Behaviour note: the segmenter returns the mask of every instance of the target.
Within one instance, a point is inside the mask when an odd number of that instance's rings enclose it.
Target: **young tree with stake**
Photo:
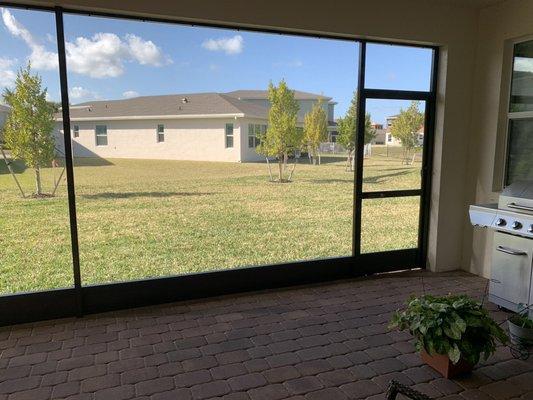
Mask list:
[[[314,104],[310,112],[305,115],[304,120],[304,130],[303,128],[304,136],[303,143],[307,148],[314,164],[316,165],[317,159],[320,162],[319,148],[321,143],[327,141],[327,115],[322,105],[322,101],[320,100]]]
[[[53,117],[54,107],[46,100],[47,88],[43,89],[41,77],[37,74],[32,75],[30,63],[26,68],[21,68],[18,73],[13,90],[5,89],[3,96],[4,100],[11,110],[4,127],[4,139],[6,144],[11,150],[13,157],[24,161],[27,166],[35,171],[36,196],[42,196],[41,168],[50,164],[54,157]]]
[[[343,146],[348,152],[347,161],[347,169],[354,170],[355,159],[354,155],[356,147],[357,129],[357,92],[355,92],[345,116],[337,120],[339,134],[337,140],[337,142]],[[365,124],[364,145],[369,143],[375,138],[375,131],[372,127],[370,113],[365,113]]]
[[[266,133],[259,135],[260,143],[256,149],[258,153],[262,154],[266,157],[276,157],[278,161],[278,182],[286,182],[283,175],[284,170],[284,166],[289,155],[300,148],[302,141],[302,130],[297,128],[297,114],[299,109],[299,105],[295,99],[293,91],[289,89],[285,81],[282,79],[277,87],[270,83],[268,88],[270,105],[268,127]]]
[[[424,121],[424,115],[419,110],[419,101],[412,101],[410,105],[406,110],[402,109],[397,117],[393,122],[391,129],[391,134],[402,142],[401,143],[404,150],[404,161],[406,164],[410,164],[414,161],[411,158],[411,152],[419,146],[418,132],[423,125]]]

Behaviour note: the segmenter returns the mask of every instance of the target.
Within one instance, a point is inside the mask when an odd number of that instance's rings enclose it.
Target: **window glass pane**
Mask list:
[[[249,148],[251,148],[255,147],[255,137],[251,136],[248,139],[248,144]]]
[[[527,42],[519,43],[514,46],[514,56],[512,80],[510,106],[510,112],[533,111],[533,41],[529,41]]]
[[[255,134],[254,130],[254,126],[253,124],[249,124],[248,127],[248,133],[251,137],[252,136]]]
[[[232,148],[233,146],[234,139],[233,141],[233,136],[227,136],[226,139],[226,147],[228,148]]]
[[[353,171],[346,167],[347,151],[342,145],[322,146],[312,159],[304,152],[290,177],[301,142],[287,149],[288,159],[282,182],[278,182],[279,155],[268,151],[269,165],[263,150],[247,140],[251,125],[254,136],[265,131],[271,108],[268,96],[269,81],[278,87],[283,78],[298,104],[295,126],[302,132],[305,117],[320,100],[328,128],[335,126],[335,120],[346,114],[357,87],[358,44],[354,42],[140,21],[65,14],[65,31],[67,47],[68,80],[72,88],[78,87],[71,111],[73,123],[79,124],[82,132],[94,132],[95,125],[105,125],[109,116],[108,145],[96,146],[93,135],[80,135],[75,148],[75,176],[83,285],[140,279],[349,255],[352,251],[353,193]],[[152,135],[159,124],[164,124],[165,145],[159,145]]]
[[[367,120],[365,155],[363,166],[363,192],[411,189],[419,189],[421,185],[421,173],[423,152],[424,126],[425,102],[415,102],[400,100],[369,99],[366,104]]]
[[[397,198],[373,199],[364,199],[362,203],[361,226],[361,253],[369,253],[414,248],[418,248],[418,237],[420,202],[419,197],[399,197]]]
[[[519,180],[533,180],[533,119],[519,119],[510,121],[508,149],[507,171],[506,184],[508,185]]]
[[[382,44],[368,43],[366,49],[366,57],[365,84],[366,88],[404,90],[429,91],[430,85],[432,58],[432,49],[386,44]]]
[[[73,287],[72,262],[66,180],[64,172],[64,146],[61,123],[57,121],[60,101],[60,91],[55,20],[54,13],[6,8],[1,8],[3,24],[0,34],[0,94],[5,96],[7,88],[13,92],[13,97],[0,96],[0,141],[6,160],[0,151],[0,295]],[[21,68],[25,70],[30,62],[31,66],[28,76],[40,76],[40,85],[33,86],[41,95],[23,102],[23,107],[15,99],[24,99],[24,91],[19,89],[15,81]],[[53,127],[49,130],[34,120],[17,118],[12,111],[16,108],[21,110],[40,109]],[[33,132],[35,128],[40,129],[40,141],[24,134]],[[39,163],[32,162],[39,153]],[[18,187],[18,183],[24,193],[24,199]],[[26,83],[31,79],[22,78]],[[20,126],[28,126],[24,131]]]

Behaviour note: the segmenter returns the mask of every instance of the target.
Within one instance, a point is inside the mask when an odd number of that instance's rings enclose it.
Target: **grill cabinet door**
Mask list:
[[[493,295],[515,304],[531,304],[530,299],[530,287],[532,275],[532,243],[531,239],[496,232],[494,238],[494,244],[491,275],[490,292]]]

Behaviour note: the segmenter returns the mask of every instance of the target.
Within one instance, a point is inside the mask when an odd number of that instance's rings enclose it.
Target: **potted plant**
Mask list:
[[[430,295],[425,295],[418,297],[411,297],[405,310],[396,312],[393,316],[391,323],[391,327],[409,331],[415,338],[417,350],[421,352],[421,359],[447,378],[472,370],[482,356],[486,359],[496,351],[496,342],[506,343],[508,339],[506,334],[503,330],[489,315],[480,302],[464,295],[438,297]]]
[[[519,348],[530,348],[533,344],[533,320],[530,319],[529,314],[529,306],[521,304],[519,306],[519,311],[508,318],[508,324],[511,342],[514,345],[519,346]]]

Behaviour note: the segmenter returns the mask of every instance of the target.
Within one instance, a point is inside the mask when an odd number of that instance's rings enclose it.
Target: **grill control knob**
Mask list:
[[[518,221],[514,221],[511,226],[513,230],[514,229],[517,230],[522,228],[522,223],[521,223]]]
[[[496,225],[499,226],[504,226],[506,225],[506,221],[502,218],[498,218],[497,222],[496,220]]]
[[[527,230],[529,233],[533,233],[533,224],[531,224]]]

